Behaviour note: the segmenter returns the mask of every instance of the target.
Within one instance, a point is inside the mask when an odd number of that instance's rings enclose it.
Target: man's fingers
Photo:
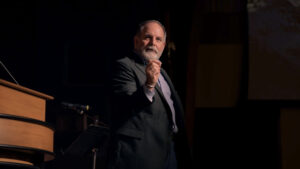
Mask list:
[[[148,64],[146,68],[146,71],[149,70],[153,72],[160,72],[160,65],[159,65],[156,63],[152,62]]]
[[[150,83],[154,85],[156,84],[160,73],[161,66],[161,62],[158,60],[150,60],[149,63],[148,63],[146,68],[147,78],[148,83]]]
[[[156,67],[152,66],[154,67],[149,67],[149,69],[148,70],[154,74],[159,74],[160,72],[160,67]]]
[[[157,82],[160,72],[161,66],[161,62],[157,60],[150,60],[146,67],[147,83],[152,84],[150,85],[155,85]]]
[[[148,64],[153,64],[153,63],[158,65],[161,66],[162,62],[161,61],[152,59],[151,61],[150,59]]]

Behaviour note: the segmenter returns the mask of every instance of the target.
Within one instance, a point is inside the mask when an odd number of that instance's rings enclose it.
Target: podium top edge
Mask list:
[[[37,91],[30,89],[20,85],[15,84],[11,82],[5,81],[7,80],[0,79],[0,85],[3,85],[10,88],[24,92],[38,97],[48,100],[52,100],[55,98],[51,96]]]

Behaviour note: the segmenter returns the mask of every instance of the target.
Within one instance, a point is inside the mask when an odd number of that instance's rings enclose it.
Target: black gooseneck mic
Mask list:
[[[82,114],[85,112],[83,111],[88,111],[90,110],[90,106],[88,105],[74,104],[66,102],[61,102],[62,105],[66,108],[71,110],[75,110],[76,111],[80,113],[78,114]]]
[[[1,65],[9,75],[18,86],[19,84],[15,79],[10,72],[6,67],[1,61],[0,59],[0,63]]]

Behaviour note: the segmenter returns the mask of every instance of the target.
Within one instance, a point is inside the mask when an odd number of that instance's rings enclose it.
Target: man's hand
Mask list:
[[[146,84],[145,84],[147,88],[152,89],[154,88],[158,80],[158,79],[160,72],[161,65],[162,63],[158,60],[149,60],[149,62],[146,67],[146,78],[147,76]]]

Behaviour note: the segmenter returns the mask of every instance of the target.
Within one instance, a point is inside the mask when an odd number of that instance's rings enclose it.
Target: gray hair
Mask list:
[[[165,37],[164,35],[164,40],[166,40],[167,34],[166,30],[163,24],[160,22],[156,20],[148,20],[141,22],[138,26],[138,28],[135,35],[137,35],[141,33],[144,28],[145,25],[149,23],[156,23],[161,26],[161,27],[163,30]]]

